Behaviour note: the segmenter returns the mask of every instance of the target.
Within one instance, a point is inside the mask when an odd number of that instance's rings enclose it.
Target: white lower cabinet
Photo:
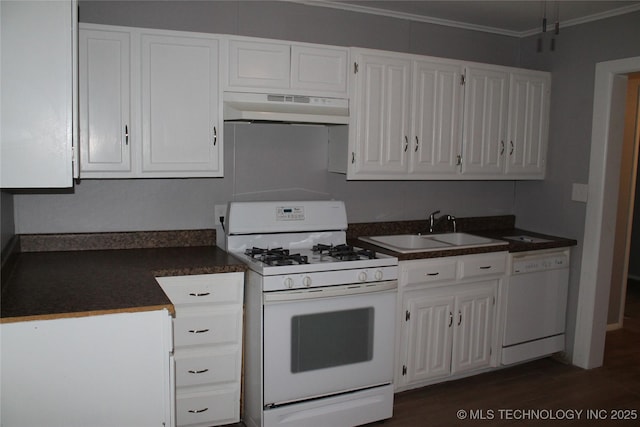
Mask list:
[[[175,306],[176,316],[173,322],[174,330],[174,348],[176,387],[176,426],[212,426],[238,422],[240,417],[240,383],[242,363],[242,332],[244,272],[227,273],[156,278]]]
[[[506,252],[408,261],[400,261],[400,271],[398,301],[398,312],[402,314],[396,327],[397,338],[395,388],[400,391],[422,386],[436,382],[467,375],[471,372],[497,366],[498,360],[498,298],[506,268]]]
[[[48,427],[52,426],[85,427],[135,426],[140,427],[173,426],[173,401],[171,355],[171,317],[166,309],[150,311],[4,323],[0,325],[0,337],[2,352],[1,364],[0,423],[3,427]]]

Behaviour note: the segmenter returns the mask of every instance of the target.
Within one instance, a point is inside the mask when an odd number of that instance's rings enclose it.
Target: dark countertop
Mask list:
[[[174,313],[173,305],[154,278],[158,276],[204,274],[246,271],[243,263],[216,246],[214,233],[212,246],[152,247],[124,249],[117,245],[114,249],[72,250],[53,250],[37,251],[33,246],[26,245],[31,252],[19,252],[13,255],[10,266],[3,266],[0,322],[48,319],[125,312],[155,310],[165,308]],[[207,242],[212,243],[210,237]]]
[[[467,218],[458,218],[457,231],[486,237],[507,242],[506,245],[456,249],[450,249],[402,254],[359,240],[358,237],[381,235],[406,234],[418,234],[428,229],[428,224],[426,220],[372,223],[349,224],[348,239],[352,244],[397,257],[400,261],[407,260],[433,258],[494,252],[506,250],[511,253],[518,252],[549,249],[573,246],[577,244],[576,240],[556,236],[552,236],[515,228],[515,216],[511,215],[502,216]],[[532,243],[504,239],[505,236],[516,236],[525,235],[546,239],[548,242]],[[447,229],[440,229],[435,232],[448,232],[453,230]]]

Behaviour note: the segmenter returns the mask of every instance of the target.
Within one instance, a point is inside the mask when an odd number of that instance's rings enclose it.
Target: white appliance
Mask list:
[[[256,93],[224,92],[223,98],[224,102],[224,121],[261,121],[292,122],[332,124],[349,124],[349,99],[296,95],[288,95]]]
[[[397,258],[346,245],[347,218],[344,203],[339,201],[307,201],[303,202],[238,202],[229,204],[227,219],[227,250],[245,262],[249,268],[245,285],[245,400],[244,421],[249,426],[292,426],[319,427],[360,425],[392,417],[393,406],[393,362],[395,311],[397,284]]]
[[[564,350],[567,296],[568,292],[570,248],[557,249],[515,253],[509,254],[509,274],[507,286],[505,326],[502,353],[502,365],[508,365],[548,355]]]

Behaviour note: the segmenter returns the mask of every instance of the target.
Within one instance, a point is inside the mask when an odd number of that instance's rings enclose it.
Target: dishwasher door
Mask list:
[[[502,364],[509,364],[550,354],[564,349],[564,338],[569,275],[569,253],[566,251],[538,254],[534,252],[512,256],[511,271],[507,287],[506,308]]]

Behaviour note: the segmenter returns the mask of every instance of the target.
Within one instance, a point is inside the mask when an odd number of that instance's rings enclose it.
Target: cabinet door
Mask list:
[[[228,89],[235,90],[245,88],[272,89],[288,89],[290,85],[290,73],[291,53],[289,44],[265,43],[248,41],[230,40],[229,47]]]
[[[432,174],[456,174],[458,154],[461,154],[463,88],[461,79],[464,71],[463,66],[433,61],[414,61],[412,93],[413,91],[412,114],[413,119],[412,132],[410,173],[420,172]]]
[[[409,91],[411,61],[400,56],[387,55],[387,56],[366,53],[357,55],[356,63],[357,70],[354,77],[355,93],[354,101],[355,117],[355,136],[350,139],[350,168],[356,177],[361,176],[373,178],[377,177],[383,179],[387,176],[392,177],[406,174],[408,170],[407,153],[409,145],[408,141],[410,100]]]
[[[407,354],[405,358],[404,383],[408,384],[449,375],[451,370],[451,357],[453,334],[453,320],[454,296],[440,295],[423,291],[412,291],[405,294],[405,325],[407,344]]]
[[[219,48],[217,40],[208,38],[141,34],[142,57],[142,176],[222,176],[222,134],[218,80],[218,60]]]
[[[326,96],[347,96],[347,70],[348,50],[344,48],[317,47],[297,45],[292,45],[291,50],[291,88],[294,92],[307,93],[318,92]]]
[[[75,100],[76,58],[74,47],[77,41],[77,3],[73,1],[0,1],[0,33],[2,60],[0,76],[1,109],[0,122],[0,187],[5,188],[35,188],[72,187],[73,171],[74,116],[77,105]]]
[[[506,166],[506,173],[513,175],[528,175],[532,177],[544,178],[548,132],[550,85],[550,78],[547,73],[525,72],[511,72],[510,89],[508,139],[508,160]]]
[[[507,108],[509,76],[508,72],[496,68],[473,66],[466,69],[465,89],[462,170],[462,174],[493,175],[502,175],[504,170],[504,156],[507,142],[506,135],[508,112]]]
[[[81,169],[89,177],[94,176],[90,172],[125,172],[131,172],[131,141],[130,134],[132,125],[130,111],[130,36],[129,32],[81,29],[79,33],[80,137],[80,147]]]
[[[467,290],[459,292],[455,299],[452,366],[451,373],[455,374],[466,371],[490,366],[491,360],[493,336],[495,304],[495,298],[497,287],[497,281],[481,283],[476,283],[469,285]]]

